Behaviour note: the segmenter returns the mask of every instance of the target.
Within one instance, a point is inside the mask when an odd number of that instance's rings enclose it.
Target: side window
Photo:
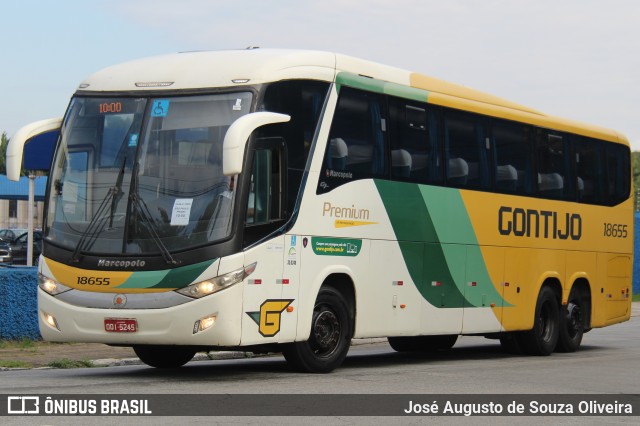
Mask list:
[[[475,189],[488,189],[490,185],[487,162],[487,141],[480,116],[471,114],[446,111],[444,123],[446,159],[445,163],[447,180],[448,185],[456,187]]]
[[[280,152],[272,149],[257,149],[254,154],[253,164],[250,179],[250,187],[247,206],[246,223],[248,226],[253,225],[262,225],[267,224],[283,219],[284,215],[283,208],[283,193],[282,188]]]
[[[606,205],[615,205],[621,203],[629,197],[630,187],[630,167],[629,160],[630,156],[629,149],[625,146],[613,143],[606,143],[605,153],[607,172],[607,178],[605,184]]]
[[[526,125],[500,121],[495,121],[492,130],[495,164],[494,174],[496,191],[501,192],[524,194],[530,194],[533,185],[530,136],[532,127]]]
[[[11,218],[17,218],[18,209],[17,206],[17,200],[9,200],[8,207],[8,217]]]
[[[266,90],[259,109],[291,115],[291,120],[286,123],[262,127],[258,131],[259,137],[268,137],[273,136],[284,137],[288,146],[288,168],[296,170],[304,170],[314,134],[328,90],[329,85],[323,82],[304,80],[290,80],[270,84]]]
[[[347,88],[342,88],[331,129],[323,166],[323,175],[318,192],[325,192],[340,185],[353,180],[385,176],[386,169],[385,160],[385,145],[386,121],[384,114],[384,98],[378,95]]]
[[[603,204],[603,190],[602,186],[604,169],[604,165],[602,153],[603,143],[596,140],[578,136],[574,136],[575,143],[576,179],[576,185],[579,202],[598,204]]]
[[[536,142],[536,162],[538,175],[537,178],[537,195],[547,198],[568,199],[574,199],[573,194],[573,187],[570,170],[569,163],[570,156],[566,138],[563,134],[556,132],[539,129]]]
[[[69,220],[87,220],[88,206],[87,200],[91,199],[88,190],[92,189],[86,185],[92,178],[89,173],[92,156],[89,151],[69,151],[65,160],[65,164],[63,170],[62,179],[55,181],[52,189],[62,198],[62,202],[56,203],[57,214],[62,214]]]
[[[293,211],[303,178],[303,174],[316,130],[328,92],[329,84],[324,82],[305,80],[288,80],[272,83],[267,87],[258,109],[286,114],[291,117],[289,122],[275,125],[265,126],[257,130],[258,137],[282,137],[286,140],[287,148],[287,169],[288,211]]]
[[[408,180],[423,183],[441,183],[442,179],[439,156],[437,130],[437,119],[433,109],[424,104],[398,98],[390,98],[389,107],[389,134],[391,149],[391,175],[394,180]]]

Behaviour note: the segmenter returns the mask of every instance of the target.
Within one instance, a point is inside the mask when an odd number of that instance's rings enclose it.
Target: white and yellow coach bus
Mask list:
[[[44,120],[20,129],[8,149],[9,176],[18,178],[24,143],[45,131],[61,130],[49,177],[42,257],[39,262],[38,311],[42,336],[49,341],[97,342],[132,347],[145,364],[166,368],[182,366],[199,350],[244,348],[249,351],[281,351],[292,366],[309,372],[328,372],[342,364],[353,338],[386,337],[396,351],[448,350],[460,335],[479,335],[498,339],[507,351],[540,355],[577,350],[586,331],[630,319],[633,235],[629,142],[617,132],[552,117],[527,107],[434,78],[333,53],[258,49],[249,50],[182,53],[130,62],[101,70],[80,84],[63,119]]]

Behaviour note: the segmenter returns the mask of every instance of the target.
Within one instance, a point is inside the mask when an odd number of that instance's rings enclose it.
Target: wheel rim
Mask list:
[[[326,308],[321,308],[315,313],[312,331],[313,338],[311,344],[313,350],[315,354],[321,357],[329,357],[336,351],[340,343],[341,331],[341,326],[338,317],[333,311]]]
[[[551,340],[553,333],[553,329],[554,325],[552,315],[552,308],[548,302],[542,306],[540,311],[539,320],[539,335],[542,341],[547,341]]]
[[[582,316],[580,306],[572,302],[570,302],[567,307],[567,313],[566,317],[567,331],[570,337],[574,338],[580,333],[582,326]]]

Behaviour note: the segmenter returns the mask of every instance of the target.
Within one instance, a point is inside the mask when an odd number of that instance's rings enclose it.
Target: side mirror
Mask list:
[[[248,139],[252,132],[258,128],[266,125],[287,122],[292,118],[288,115],[270,112],[255,112],[241,117],[231,124],[225,136],[223,144],[223,173],[226,177],[238,174],[242,172],[243,161],[245,149]]]
[[[19,130],[9,141],[6,151],[6,165],[7,177],[13,181],[18,181],[20,177],[20,172],[22,164],[24,147],[27,142],[39,135],[60,129],[62,124],[62,118],[56,118],[39,121],[26,125]]]

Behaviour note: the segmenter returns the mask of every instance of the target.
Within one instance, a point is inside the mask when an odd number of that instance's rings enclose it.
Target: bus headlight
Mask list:
[[[234,285],[242,281],[251,274],[255,270],[257,263],[254,263],[248,266],[208,280],[192,284],[181,289],[175,290],[176,292],[194,298],[200,298],[214,293]]]
[[[67,291],[71,290],[71,288],[64,285],[39,273],[38,276],[38,284],[40,288],[49,294],[54,296]]]

